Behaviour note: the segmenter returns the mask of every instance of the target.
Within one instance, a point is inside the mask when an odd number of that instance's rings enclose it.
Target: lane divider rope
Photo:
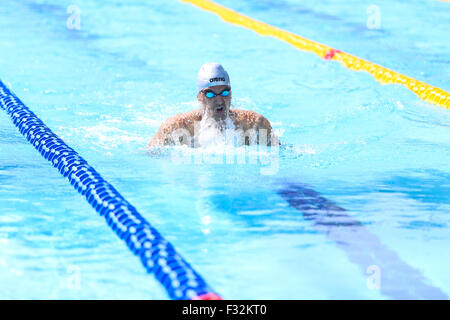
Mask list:
[[[241,14],[209,0],[180,0],[196,6],[207,11],[214,13],[221,17],[224,21],[250,29],[263,36],[272,36],[288,43],[301,50],[315,53],[322,58],[329,60],[334,60],[339,62],[346,67],[355,71],[364,71],[370,74],[381,84],[399,84],[403,85],[424,101],[435,105],[450,109],[450,93],[442,89],[399,73],[379,65],[327,46],[265,23],[256,20]]]
[[[104,217],[107,223],[117,235],[140,260],[147,272],[153,273],[157,280],[164,286],[170,298],[180,300],[213,300],[222,299],[206,283],[202,277],[187,263],[169,242],[148,222],[137,211],[126,199],[74,150],[48,128],[45,124],[6,87],[0,79],[0,108],[6,111],[19,131],[40,153],[46,159],[60,172],[100,215]]]

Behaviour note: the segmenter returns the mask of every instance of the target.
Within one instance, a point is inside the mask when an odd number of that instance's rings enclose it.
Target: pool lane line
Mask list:
[[[365,228],[363,224],[346,213],[346,210],[325,198],[305,184],[299,183],[290,183],[283,182],[277,186],[277,193],[292,207],[301,212],[305,220],[311,221],[315,230],[324,234],[346,253],[350,261],[359,266],[364,274],[369,277],[368,272],[379,271],[380,281],[379,289],[382,294],[393,299],[423,299],[427,300],[436,299],[442,300],[449,298],[441,289],[431,285],[419,270],[412,267],[405,262],[392,250],[380,242],[378,237]],[[330,265],[334,264],[330,260]]]
[[[127,200],[73,149],[55,134],[26,106],[0,81],[0,108],[6,111],[22,135],[33,145],[35,149],[57,169],[88,202],[100,215],[104,217],[107,223],[116,234],[140,260],[147,272],[154,273],[155,278],[164,286],[170,298],[182,300],[217,300],[222,298],[208,286],[205,281],[181,256],[169,242],[148,222],[139,213]]]
[[[439,106],[450,109],[450,93],[440,88],[432,86],[426,83],[399,73],[371,62],[300,36],[251,18],[209,0],[180,0],[180,1],[189,3],[207,11],[214,13],[221,17],[226,22],[250,29],[263,36],[272,36],[288,43],[301,50],[315,53],[320,57],[329,60],[334,60],[339,62],[350,70],[367,72],[381,84],[400,84],[406,87],[424,101]]]

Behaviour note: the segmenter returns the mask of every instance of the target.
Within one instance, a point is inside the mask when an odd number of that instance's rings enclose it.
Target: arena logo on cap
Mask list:
[[[225,82],[226,81],[224,77],[217,77],[213,78],[209,78],[211,79],[208,81],[213,82],[217,82],[221,81]]]

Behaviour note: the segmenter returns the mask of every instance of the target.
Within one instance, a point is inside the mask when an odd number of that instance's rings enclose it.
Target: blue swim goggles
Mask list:
[[[219,94],[217,94],[212,91],[207,91],[206,93],[205,91],[205,96],[210,99],[215,97]],[[228,89],[223,90],[220,94],[220,95],[224,97],[225,97],[229,95],[230,94],[230,90]]]

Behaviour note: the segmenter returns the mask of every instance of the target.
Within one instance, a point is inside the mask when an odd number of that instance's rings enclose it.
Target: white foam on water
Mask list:
[[[207,117],[203,117],[201,121],[200,120],[199,132],[196,138],[198,142],[200,147],[212,147],[229,145],[234,146],[239,140],[235,139],[238,138],[235,126],[232,120],[228,117],[222,122],[218,122],[211,118]]]

